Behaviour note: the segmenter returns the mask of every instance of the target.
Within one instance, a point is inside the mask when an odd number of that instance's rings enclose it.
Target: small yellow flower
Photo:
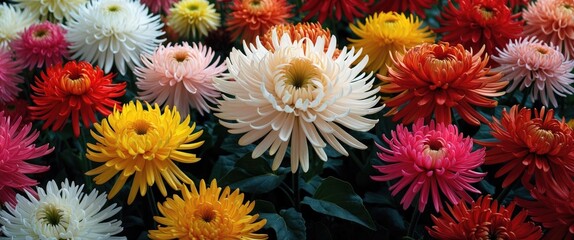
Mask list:
[[[172,27],[178,35],[188,38],[194,38],[208,35],[209,31],[217,29],[220,25],[220,14],[215,11],[214,4],[210,4],[207,0],[182,0],[174,5],[170,10],[170,12],[167,18],[167,22],[168,26]]]
[[[433,43],[435,37],[433,32],[429,30],[428,26],[423,27],[421,21],[412,15],[408,17],[401,13],[391,12],[386,13],[382,12],[368,17],[365,24],[359,22],[355,25],[351,24],[350,27],[353,33],[358,36],[358,39],[349,39],[351,46],[357,49],[363,49],[362,56],[369,55],[369,60],[365,70],[368,71],[373,71],[383,75],[387,75],[387,65],[392,65],[391,54],[402,53],[412,47],[422,43]]]
[[[116,110],[100,123],[94,124],[95,131],[90,132],[97,142],[95,145],[88,142],[87,158],[95,162],[105,163],[87,172],[86,175],[98,175],[93,179],[98,184],[103,184],[119,173],[118,177],[109,194],[109,198],[113,198],[124,185],[129,177],[135,175],[128,198],[128,204],[132,203],[138,190],[143,197],[146,193],[147,187],[156,184],[163,195],[167,195],[164,179],[173,190],[183,183],[192,183],[191,179],[184,174],[174,162],[193,163],[200,160],[196,155],[183,151],[199,148],[204,142],[192,142],[200,137],[203,131],[199,131],[192,134],[195,128],[195,123],[189,128],[190,118],[186,117],[181,123],[180,114],[174,106],[173,111],[166,107],[163,114],[157,104],[152,106],[146,103],[147,109],[144,109],[140,101],[125,103],[121,112]]]
[[[263,239],[267,239],[267,235],[254,233],[263,227],[266,223],[265,219],[257,221],[259,214],[249,215],[255,206],[255,202],[247,202],[243,205],[244,195],[237,190],[232,192],[228,186],[223,189],[218,187],[215,179],[213,179],[208,189],[204,180],[201,180],[199,190],[191,183],[191,193],[184,184],[181,188],[181,196],[177,195],[167,199],[163,204],[158,203],[158,208],[162,216],[154,216],[154,220],[160,225],[157,230],[149,230],[149,236],[152,239]]]

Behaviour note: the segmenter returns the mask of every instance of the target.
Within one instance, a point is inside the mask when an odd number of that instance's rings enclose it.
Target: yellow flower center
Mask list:
[[[119,5],[111,5],[107,7],[107,10],[110,12],[117,12],[121,10],[119,9],[121,9]]]
[[[187,9],[191,11],[195,11],[199,9],[199,6],[198,6],[194,4],[189,4],[191,5],[187,6]]]
[[[487,20],[492,18],[494,14],[494,10],[492,8],[488,7],[480,6],[479,8],[478,6],[478,11],[481,15],[483,18],[483,19]]]
[[[431,139],[425,144],[424,148],[423,153],[431,158],[432,162],[432,166],[434,166],[437,161],[438,160],[443,159],[446,154],[443,143],[440,140],[436,139]]]
[[[77,70],[64,75],[60,82],[61,84],[61,88],[65,91],[74,95],[81,95],[85,93],[91,87],[91,83],[90,79],[86,77],[81,73]]]
[[[293,60],[283,68],[283,73],[284,71],[286,77],[285,82],[289,85],[293,86],[297,89],[301,88],[305,88],[312,84],[312,79],[319,79],[321,76],[321,72],[313,64],[310,60],[302,58],[297,58]]]
[[[56,226],[60,224],[64,217],[63,216],[64,211],[58,208],[53,204],[44,204],[37,213],[36,215],[38,219],[40,219],[43,223]]]
[[[536,50],[538,53],[542,54],[546,54],[550,51],[549,50],[548,48],[541,47],[537,47]]]
[[[143,135],[147,134],[148,130],[151,128],[151,124],[147,121],[142,119],[137,119],[132,123],[132,127],[134,131],[137,135]]]
[[[33,32],[32,35],[34,38],[35,39],[42,39],[49,35],[50,32],[46,29],[38,29],[38,30]]]
[[[253,9],[259,9],[261,8],[263,4],[261,0],[253,0],[249,1],[249,6]]]
[[[195,215],[197,218],[202,220],[207,223],[209,223],[216,219],[217,215],[212,205],[207,203],[204,204],[200,205],[199,205],[197,211],[196,209]]]

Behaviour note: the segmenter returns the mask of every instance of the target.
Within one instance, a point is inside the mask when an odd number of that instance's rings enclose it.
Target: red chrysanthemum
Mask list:
[[[248,42],[253,42],[257,36],[265,34],[272,26],[287,23],[287,19],[292,16],[290,11],[294,7],[285,0],[234,0],[230,8],[231,11],[226,19],[227,30],[231,32],[232,39],[239,39],[239,37]]]
[[[41,173],[47,171],[50,167],[31,164],[25,161],[47,155],[54,150],[47,145],[37,146],[33,143],[39,137],[39,132],[32,130],[32,123],[21,125],[21,117],[15,118],[5,116],[4,112],[0,110],[0,201],[0,205],[7,203],[14,205],[16,204],[16,191],[27,191],[33,194],[37,194],[32,187],[39,183],[35,180],[30,178],[25,174]]]
[[[373,176],[372,179],[378,181],[399,180],[390,187],[392,195],[396,195],[405,188],[405,194],[401,201],[405,210],[418,195],[418,209],[422,213],[430,198],[437,213],[442,207],[441,195],[446,197],[451,203],[456,204],[462,199],[469,201],[473,200],[467,192],[481,193],[475,188],[470,184],[479,182],[487,174],[473,171],[484,162],[485,151],[484,147],[473,152],[473,140],[469,137],[464,138],[462,134],[458,132],[456,125],[431,122],[426,126],[422,118],[414,123],[411,131],[399,124],[396,130],[391,132],[392,138],[383,137],[384,141],[389,145],[388,149],[377,145],[382,152],[378,153],[378,158],[389,164],[381,166],[373,166],[385,176]]]
[[[31,122],[31,118],[30,113],[28,110],[28,105],[29,105],[27,101],[23,99],[16,99],[12,101],[5,103],[0,102],[0,111],[4,111],[4,116],[9,117],[11,117],[11,119],[16,119],[19,117],[22,117],[21,124],[26,124]]]
[[[510,8],[506,6],[505,1],[497,0],[457,0],[448,4],[444,9],[439,20],[441,27],[435,31],[440,33],[444,33],[442,40],[455,44],[461,44],[467,49],[471,48],[475,52],[479,51],[484,45],[488,54],[493,56],[496,48],[504,48],[509,41],[520,37],[523,30],[523,22],[518,20],[520,13],[513,15]]]
[[[556,186],[543,193],[535,189],[531,190],[531,195],[534,199],[534,201],[519,199],[517,201],[518,205],[526,209],[532,220],[536,222],[541,223],[543,227],[548,229],[543,238],[545,240],[555,240],[557,239],[570,240],[574,239],[574,185],[572,181],[565,183],[561,183],[560,186]]]
[[[534,109],[534,117],[531,109],[525,108],[519,109],[517,104],[508,111],[504,109],[500,120],[495,117],[490,125],[492,135],[498,141],[475,141],[488,148],[485,164],[489,165],[498,164],[503,164],[496,173],[495,177],[506,175],[501,187],[507,187],[521,176],[521,181],[524,186],[532,187],[531,181],[533,176],[536,187],[542,191],[549,187],[559,184],[571,182],[574,175],[574,131],[566,124],[564,118],[560,121],[554,118],[554,111],[543,108],[539,111]]]
[[[443,208],[440,213],[440,217],[431,216],[435,226],[425,228],[434,239],[448,240],[469,239],[477,240],[482,239],[528,240],[538,240],[542,235],[541,228],[536,226],[531,222],[526,221],[527,211],[520,211],[517,215],[513,217],[513,213],[516,206],[516,202],[511,202],[507,208],[501,205],[489,196],[483,197],[481,196],[468,207],[463,201],[453,207],[448,206],[450,214],[448,214]]]
[[[392,11],[397,12],[404,12],[408,10],[410,13],[414,13],[422,18],[426,18],[426,14],[424,10],[429,9],[439,1],[437,0],[383,0],[379,2],[376,1],[371,8],[371,13],[384,12],[388,12]]]
[[[506,86],[508,82],[499,82],[501,75],[490,72],[489,68],[485,68],[489,57],[481,58],[483,48],[475,54],[464,49],[462,45],[451,46],[447,43],[431,44],[424,43],[410,49],[403,55],[397,53],[393,59],[393,65],[389,70],[388,76],[377,75],[383,82],[380,91],[384,93],[399,94],[385,101],[386,105],[393,108],[386,115],[394,115],[393,121],[402,120],[403,123],[410,123],[421,117],[429,119],[434,115],[437,121],[443,123],[452,123],[451,109],[455,109],[465,121],[474,125],[478,125],[482,122],[487,122],[487,119],[474,109],[473,106],[488,107],[493,107],[497,106],[497,101],[487,97],[499,97],[505,93],[500,90]]]
[[[362,0],[306,0],[299,11],[304,12],[308,12],[303,20],[308,21],[312,19],[313,17],[318,16],[318,20],[321,24],[328,18],[332,18],[334,14],[334,16],[337,21],[341,21],[343,14],[348,22],[353,22],[355,18],[363,18],[366,12],[368,12],[369,8],[368,4]]]
[[[74,134],[77,138],[80,133],[80,116],[85,127],[88,127],[92,123],[97,121],[95,114],[98,112],[105,116],[109,115],[114,107],[121,108],[121,104],[113,99],[124,95],[126,83],[124,82],[117,84],[112,83],[113,74],[104,75],[104,73],[98,66],[94,67],[88,62],[80,62],[72,61],[62,65],[54,65],[46,69],[46,71],[41,73],[41,78],[36,77],[36,86],[31,86],[35,94],[31,97],[36,106],[29,106],[33,119],[44,120],[43,130],[51,126],[53,131],[61,130],[70,116]]]

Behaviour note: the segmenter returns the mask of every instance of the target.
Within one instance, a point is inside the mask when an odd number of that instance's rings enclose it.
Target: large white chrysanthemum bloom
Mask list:
[[[159,15],[153,15],[149,13],[147,8],[138,1],[128,0],[95,0],[83,6],[77,11],[70,14],[70,18],[65,27],[67,31],[66,37],[71,44],[70,48],[73,53],[72,58],[87,61],[100,66],[108,74],[114,64],[123,76],[126,72],[126,65],[131,69],[140,65],[140,53],[151,53],[165,39],[157,39],[165,33],[161,29],[163,25],[160,21]]]
[[[37,21],[36,17],[30,11],[18,9],[12,5],[3,2],[0,6],[0,48],[7,49],[10,41],[18,37],[18,33],[22,31]]]
[[[74,11],[84,4],[88,3],[88,0],[14,0],[14,2],[18,3],[17,6],[30,10],[34,14],[38,17],[46,20],[48,16],[51,15],[57,20],[61,22],[66,18],[68,18],[70,12]]]
[[[322,161],[328,160],[324,149],[328,144],[341,154],[348,155],[340,141],[354,148],[365,149],[366,146],[350,135],[343,127],[358,131],[369,131],[379,121],[363,117],[380,111],[384,106],[376,106],[380,99],[376,95],[380,88],[374,88],[372,74],[366,74],[362,71],[368,61],[367,57],[360,60],[356,66],[351,66],[360,56],[360,51],[344,48],[337,57],[333,58],[336,47],[336,38],[332,37],[327,51],[324,51],[325,40],[320,36],[315,43],[307,38],[293,42],[287,34],[282,35],[281,40],[274,31],[272,37],[273,51],[264,47],[258,37],[254,45],[244,45],[245,54],[235,48],[226,61],[230,73],[214,80],[216,88],[222,92],[223,98],[216,109],[221,124],[228,128],[231,134],[244,134],[239,141],[239,145],[247,145],[262,139],[251,154],[253,158],[259,157],[266,151],[275,156],[272,168],[276,169],[280,166],[288,146],[290,146],[290,159],[292,172],[297,171],[300,162],[303,171],[309,170],[309,157],[308,142]]]
[[[115,219],[105,222],[121,210],[114,203],[104,209],[107,200],[106,193],[99,195],[96,189],[89,194],[82,193],[83,185],[79,186],[71,183],[66,179],[59,188],[55,181],[49,181],[45,189],[37,187],[38,198],[26,191],[27,198],[20,194],[16,196],[17,206],[6,205],[7,210],[0,211],[0,225],[2,225],[2,233],[8,238],[0,237],[0,239],[80,239],[86,240],[101,239],[125,239],[125,237],[112,237],[116,234],[122,232],[121,221]]]

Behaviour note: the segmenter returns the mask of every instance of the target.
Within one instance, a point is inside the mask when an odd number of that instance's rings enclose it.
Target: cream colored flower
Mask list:
[[[168,26],[172,27],[178,35],[188,38],[194,38],[202,36],[207,36],[210,31],[217,29],[220,25],[220,14],[215,11],[214,4],[210,4],[207,0],[182,0],[174,5],[170,10],[170,12],[167,17],[167,22]]]
[[[383,106],[376,106],[380,99],[375,95],[379,88],[373,88],[373,76],[362,71],[368,61],[367,57],[361,59],[355,67],[351,64],[360,57],[360,51],[344,48],[336,59],[332,57],[336,49],[336,38],[332,36],[328,49],[324,51],[325,40],[321,36],[314,42],[307,38],[293,42],[286,33],[280,39],[275,32],[272,38],[274,52],[266,49],[257,37],[255,45],[244,45],[245,54],[235,48],[226,61],[230,74],[215,80],[215,85],[224,95],[215,111],[220,112],[215,115],[221,119],[220,123],[228,128],[231,134],[244,134],[239,141],[239,145],[247,145],[260,140],[252,154],[253,158],[259,157],[266,151],[275,156],[272,168],[278,169],[290,145],[291,172],[297,171],[300,162],[303,172],[309,169],[309,145],[322,161],[327,161],[327,156],[324,148],[329,145],[342,154],[348,154],[340,141],[354,148],[364,149],[366,146],[354,138],[343,127],[358,131],[368,131],[379,121],[363,117],[381,110]]]
[[[70,12],[76,11],[80,7],[88,2],[88,0],[13,0],[18,3],[17,6],[30,10],[34,14],[44,19],[51,15],[60,22],[69,17]]]
[[[34,15],[30,11],[26,10],[21,10],[9,4],[3,3],[0,6],[0,49],[8,49],[9,42],[17,37],[19,33],[37,21]]]

